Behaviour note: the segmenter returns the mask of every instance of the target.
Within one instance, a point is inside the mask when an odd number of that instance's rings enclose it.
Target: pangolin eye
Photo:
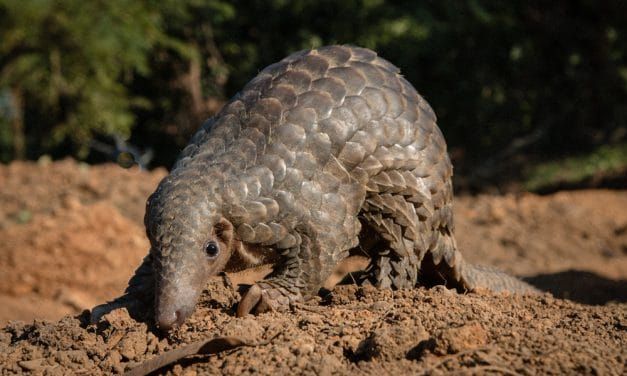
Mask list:
[[[207,243],[205,247],[205,251],[209,258],[215,258],[219,253],[219,247],[217,243],[213,241],[211,241]]]

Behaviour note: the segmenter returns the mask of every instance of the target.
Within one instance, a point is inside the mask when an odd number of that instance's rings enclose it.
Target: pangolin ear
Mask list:
[[[214,226],[215,236],[222,242],[230,246],[233,239],[233,225],[229,221],[222,217]]]

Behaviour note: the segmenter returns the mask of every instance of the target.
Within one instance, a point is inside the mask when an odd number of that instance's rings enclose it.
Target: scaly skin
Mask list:
[[[205,123],[182,152],[170,175],[163,180],[148,202],[145,221],[152,248],[143,270],[154,271],[157,325],[165,329],[182,322],[192,311],[207,278],[223,270],[234,252],[241,257],[266,258],[279,257],[273,275],[253,286],[240,303],[238,314],[281,308],[316,294],[337,263],[358,245],[360,235],[371,240],[366,250],[372,260],[364,280],[381,287],[396,288],[414,287],[417,283],[444,283],[462,290],[472,290],[479,287],[496,290],[530,291],[531,287],[502,273],[471,266],[464,262],[453,237],[452,168],[434,112],[396,67],[366,48],[331,46],[296,53],[262,71],[214,117]],[[204,250],[208,240],[219,244],[220,254],[209,258]],[[129,291],[149,290],[145,277],[141,283],[130,284]]]

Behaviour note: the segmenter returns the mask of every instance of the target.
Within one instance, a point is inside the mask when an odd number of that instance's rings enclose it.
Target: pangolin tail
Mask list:
[[[536,294],[542,292],[529,284],[494,267],[480,265],[476,265],[465,262],[461,269],[460,281],[467,290],[487,290],[496,292],[507,291],[515,293],[528,294]]]

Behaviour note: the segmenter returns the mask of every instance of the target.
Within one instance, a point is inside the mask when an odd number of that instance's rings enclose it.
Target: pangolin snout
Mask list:
[[[185,321],[194,311],[201,289],[197,288],[193,288],[182,278],[177,280],[178,283],[172,284],[167,281],[159,285],[156,296],[155,322],[160,330],[167,331],[174,327],[182,325]]]
[[[194,306],[183,306],[179,307],[175,307],[171,309],[158,310],[156,319],[156,323],[160,330],[167,331],[175,327],[182,325],[185,321],[192,313],[194,309]]]

